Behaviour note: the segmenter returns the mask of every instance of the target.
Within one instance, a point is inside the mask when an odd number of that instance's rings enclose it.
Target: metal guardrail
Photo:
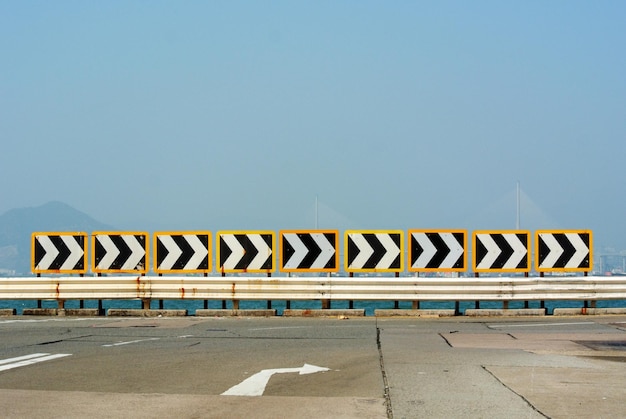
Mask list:
[[[236,276],[226,277],[160,276],[101,276],[97,277],[59,276],[53,277],[19,278],[0,278],[0,300],[57,300],[60,308],[66,300],[140,299],[145,301],[194,299],[200,300],[345,300],[446,301],[469,301],[597,300],[626,299],[626,277],[581,276],[571,277],[537,277],[435,278],[412,277],[408,278],[380,277],[373,278],[355,277],[256,277]]]

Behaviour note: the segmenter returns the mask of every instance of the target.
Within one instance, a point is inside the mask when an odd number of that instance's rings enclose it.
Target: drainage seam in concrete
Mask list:
[[[502,381],[484,365],[481,365],[481,367],[503,386],[514,394],[521,398],[524,402],[528,404],[531,408],[539,414],[546,418],[551,419],[551,417],[545,414],[536,407],[526,398],[522,395],[513,390],[512,388],[508,386]]]
[[[388,381],[384,364],[381,342],[380,337],[380,329],[376,323],[376,337],[377,345],[379,353],[379,359],[383,381],[384,387],[384,395],[387,414],[387,419],[393,419],[393,410],[392,410],[390,394]]]

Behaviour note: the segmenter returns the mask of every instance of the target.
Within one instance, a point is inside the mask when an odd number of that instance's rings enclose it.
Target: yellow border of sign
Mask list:
[[[144,274],[149,271],[150,253],[149,255],[150,240],[150,236],[148,232],[126,231],[97,231],[91,233],[91,240],[92,244],[91,249],[91,269],[93,273],[125,273]],[[135,270],[97,269],[95,265],[95,244],[96,236],[100,235],[115,235],[119,236],[126,235],[143,235],[146,237],[145,244],[145,262],[143,270],[133,269]]]
[[[410,272],[463,272],[467,271],[468,263],[468,231],[464,229],[410,229],[407,238],[408,253],[407,270]],[[413,256],[412,258],[413,250],[411,244],[412,233],[463,233],[463,268],[413,268],[412,264]]]
[[[593,265],[593,235],[591,230],[537,230],[535,233],[535,270],[538,272],[588,272],[592,271]],[[584,233],[589,234],[589,268],[539,268],[539,234],[550,234],[568,234],[572,233],[579,234]]]
[[[344,271],[350,273],[364,273],[401,272],[405,270],[405,235],[403,230],[346,230],[344,233]],[[361,269],[349,268],[348,261],[348,236],[351,234],[400,234],[400,268],[396,269]]]
[[[158,274],[171,273],[183,274],[192,273],[209,273],[212,269],[212,233],[209,231],[160,231],[152,233],[153,257],[153,271]],[[162,270],[157,267],[158,254],[157,238],[160,236],[183,236],[186,235],[207,235],[208,269],[188,269],[190,270],[178,269]]]
[[[339,271],[339,230],[281,230],[279,233],[279,241],[278,245],[279,249],[279,271],[287,273],[296,272],[315,273],[326,272],[330,273]],[[283,265],[283,236],[285,233],[290,234],[335,234],[334,249],[335,247],[335,268],[317,268],[307,269],[303,268],[285,269]]]
[[[88,253],[87,244],[88,240],[87,233],[83,232],[33,232],[31,236],[31,272],[36,274],[47,273],[72,274],[83,274],[87,272],[88,268],[87,251]],[[83,264],[84,268],[80,270],[52,270],[50,269],[42,270],[43,269],[35,270],[35,237],[39,236],[83,236]]]
[[[531,268],[531,252],[532,252],[531,234],[529,230],[480,230],[472,232],[472,270],[476,273],[499,273],[530,272]],[[513,269],[476,269],[476,236],[479,234],[527,234],[527,253],[526,257],[527,261],[527,268]]]
[[[216,246],[216,261],[215,263],[217,271],[223,274],[228,273],[267,273],[269,274],[275,271],[276,247],[276,235],[274,231],[266,230],[226,230],[222,231],[218,231],[215,236]],[[224,270],[222,266],[220,266],[220,237],[224,234],[236,234],[241,235],[260,234],[271,235],[272,239],[272,251],[271,260],[272,264],[271,269],[259,270],[236,269],[230,270]]]

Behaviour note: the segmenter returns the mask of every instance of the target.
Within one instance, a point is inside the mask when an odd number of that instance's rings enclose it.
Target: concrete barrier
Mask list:
[[[0,317],[8,316],[12,316],[16,315],[16,309],[0,309]]]
[[[136,309],[109,309],[106,315],[113,317],[176,317],[187,316],[187,310],[158,310]]]
[[[425,317],[430,318],[447,317],[451,317],[455,316],[455,310],[436,310],[414,309],[376,309],[374,312],[376,317]]]
[[[199,317],[271,317],[276,316],[276,310],[272,309],[245,309],[241,310],[219,309],[196,309],[195,315]]]
[[[365,309],[324,309],[320,310],[306,309],[287,309],[283,311],[283,317],[333,317],[340,318],[361,317],[365,317]]]
[[[567,316],[590,315],[621,315],[626,314],[626,308],[556,308],[552,311],[554,316]]]
[[[99,315],[99,310],[95,308],[93,309],[72,309],[50,308],[28,308],[23,310],[23,315],[46,316],[51,316],[94,317]]]
[[[465,316],[478,317],[504,317],[527,316],[543,316],[547,313],[545,309],[465,309]]]

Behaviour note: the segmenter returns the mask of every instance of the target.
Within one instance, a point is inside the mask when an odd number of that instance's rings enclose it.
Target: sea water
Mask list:
[[[139,309],[143,308],[141,300],[83,300],[83,308],[98,308],[100,302],[104,311],[112,308],[117,309]],[[195,310],[205,308],[205,300],[163,300],[163,309],[178,310],[187,310],[188,315],[195,315]],[[364,309],[366,316],[373,316],[376,309],[392,309],[396,307],[396,302],[392,301],[368,301],[356,300],[352,303],[354,309]],[[37,308],[38,300],[0,300],[0,309],[16,309],[17,314],[21,315],[24,309]],[[552,315],[554,308],[581,308],[585,307],[585,302],[577,300],[545,300],[546,313]],[[437,309],[453,310],[457,304],[453,301],[420,301],[420,309],[432,310]],[[322,306],[321,300],[290,300],[290,309],[301,309],[320,310]],[[240,300],[239,309],[268,309],[268,300]],[[596,308],[626,308],[626,300],[597,300]],[[207,300],[208,309],[221,309],[225,303],[227,309],[233,309],[232,301],[213,300]],[[477,303],[481,309],[502,309],[503,301],[481,301]],[[271,300],[271,308],[276,310],[278,316],[282,315],[287,306],[287,300]],[[476,301],[462,301],[458,303],[461,315],[467,309],[476,309]],[[331,309],[348,309],[351,301],[333,300],[331,304]],[[59,304],[54,300],[42,300],[40,308],[57,308]],[[67,300],[63,306],[67,309],[75,309],[80,307],[80,300]],[[520,309],[525,308],[525,301],[509,301],[508,309]],[[412,309],[413,301],[397,301],[398,309]],[[533,300],[528,302],[528,308],[540,308],[541,301]],[[150,309],[160,309],[160,300],[152,300]]]

